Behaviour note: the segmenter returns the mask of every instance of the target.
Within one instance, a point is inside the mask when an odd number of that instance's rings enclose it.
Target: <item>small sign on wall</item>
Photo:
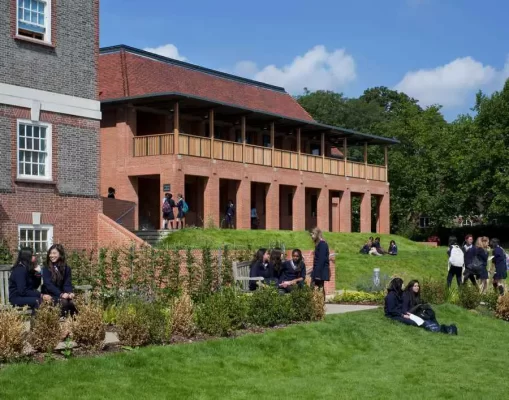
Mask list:
[[[170,192],[171,190],[171,184],[163,184],[163,191],[166,192]]]

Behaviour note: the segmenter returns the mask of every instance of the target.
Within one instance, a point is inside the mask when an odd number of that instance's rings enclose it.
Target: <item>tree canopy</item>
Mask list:
[[[460,115],[452,123],[445,120],[438,105],[422,108],[416,100],[403,93],[384,87],[369,88],[358,98],[347,98],[341,93],[326,91],[306,92],[296,100],[318,121],[327,124],[398,139],[401,143],[389,149],[389,179],[391,186],[391,216],[393,231],[409,235],[417,226],[419,216],[426,215],[437,226],[450,226],[457,216],[482,215],[487,220],[509,213],[509,170],[504,156],[509,147],[509,79],[502,90],[489,95],[479,92],[472,110],[474,115]],[[382,151],[370,148],[370,160],[381,161]]]

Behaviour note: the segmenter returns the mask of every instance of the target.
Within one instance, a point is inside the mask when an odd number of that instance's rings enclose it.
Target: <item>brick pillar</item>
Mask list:
[[[326,188],[322,188],[319,193],[317,205],[317,225],[321,230],[325,232],[329,231],[329,215],[330,211],[329,202],[329,190]]]
[[[250,217],[251,211],[251,183],[248,179],[244,179],[239,182],[239,186],[237,191],[236,206],[236,213],[237,229],[251,229],[251,221]]]
[[[390,194],[387,190],[382,197],[379,203],[378,218],[378,233],[383,234],[390,234]]]
[[[208,177],[204,192],[204,227],[209,227],[207,226],[210,222],[216,227],[220,227],[219,205],[218,207],[219,197],[219,179],[217,175],[213,173]]]
[[[349,233],[351,232],[351,193],[349,189],[344,190],[340,199],[339,208],[339,216],[340,220],[339,224],[340,228],[340,232]]]
[[[338,197],[333,197],[332,200],[332,232],[340,232],[340,198]]]
[[[297,231],[305,231],[305,187],[300,184],[295,188],[295,192],[293,198],[293,205],[292,226],[292,230]]]
[[[267,212],[266,219],[266,230],[279,230],[279,198],[280,194],[279,183],[275,182],[272,182],[269,187],[266,198],[266,208]]]
[[[371,233],[371,193],[367,192],[362,195],[360,209],[360,233]]]

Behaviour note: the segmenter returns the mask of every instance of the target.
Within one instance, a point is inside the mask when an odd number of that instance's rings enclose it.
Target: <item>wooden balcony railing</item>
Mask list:
[[[179,134],[179,154],[204,158],[213,158],[219,160],[244,163],[271,167],[305,171],[310,172],[380,181],[387,181],[386,167],[350,161],[346,161],[346,174],[344,160],[307,154],[300,154],[290,151],[270,148],[239,143],[214,139],[213,144],[210,138],[183,134]],[[174,134],[164,134],[162,135],[140,136],[134,138],[134,157],[161,155],[174,154]]]

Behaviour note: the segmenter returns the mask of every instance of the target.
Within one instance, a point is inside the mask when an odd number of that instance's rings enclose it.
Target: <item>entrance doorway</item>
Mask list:
[[[185,189],[184,198],[188,204],[189,210],[185,217],[185,222],[186,226],[204,227],[206,223],[204,216],[204,194],[206,185],[208,181],[208,178],[199,176],[185,175]]]
[[[309,231],[317,226],[317,218],[319,210],[318,209],[318,200],[320,193],[320,189],[312,188],[305,188],[305,229]]]
[[[293,230],[293,205],[294,195],[296,190],[296,186],[279,185],[279,208],[280,206],[279,215],[280,220],[279,222],[280,230]]]
[[[139,230],[156,230],[161,228],[161,215],[160,205],[161,201],[160,184],[160,175],[147,175],[145,176],[139,176],[134,178],[137,179],[138,209]]]
[[[236,223],[237,217],[236,219],[237,211],[236,213],[237,205],[237,192],[241,182],[237,180],[221,179],[219,181],[219,200],[218,204],[220,219],[220,228],[227,228],[225,219],[227,206],[230,200],[235,204],[235,210],[233,222],[234,229],[237,225]]]
[[[267,211],[266,206],[266,198],[269,188],[269,184],[265,183],[257,182],[251,182],[251,209],[255,208],[258,216],[258,224],[252,224],[251,229],[266,229],[266,215]]]

